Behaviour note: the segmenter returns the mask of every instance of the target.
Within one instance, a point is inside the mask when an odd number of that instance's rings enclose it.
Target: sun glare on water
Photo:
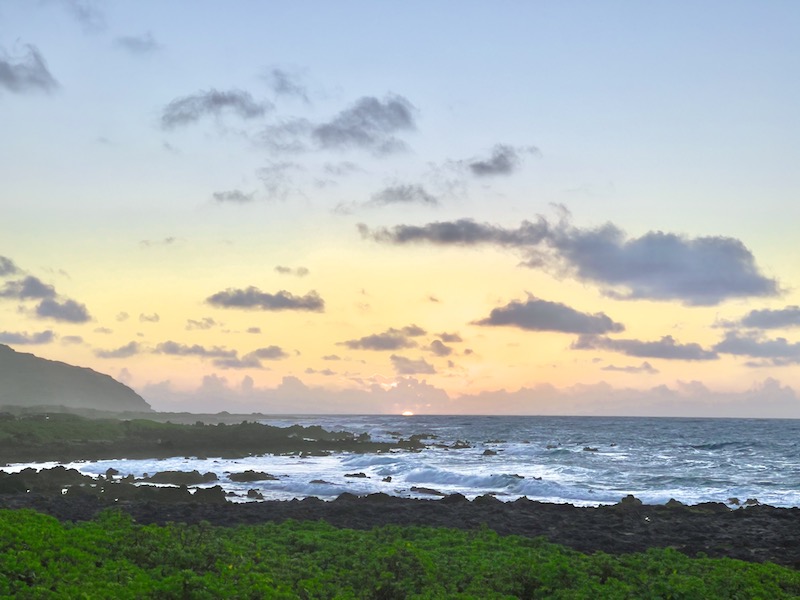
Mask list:
[[[414,416],[414,412],[410,410],[406,410],[402,412],[401,415],[407,417]]]

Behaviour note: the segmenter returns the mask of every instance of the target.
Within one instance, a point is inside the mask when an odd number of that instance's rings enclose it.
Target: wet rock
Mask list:
[[[497,452],[493,450],[489,449],[487,449],[481,454],[484,456],[496,456],[497,454]]]
[[[359,473],[349,473],[344,475],[344,477],[353,478],[369,478],[366,474],[362,472],[357,472]]]
[[[623,508],[632,508],[639,507],[643,505],[642,501],[631,494],[628,494],[620,500],[616,506]]]
[[[432,488],[416,486],[412,486],[410,489],[411,492],[422,494],[430,495],[443,496],[448,495],[443,493],[442,492]]]
[[[261,500],[265,499],[262,493],[256,489],[249,489],[247,492],[247,498]]]
[[[194,470],[190,472],[180,471],[161,471],[144,480],[153,483],[180,485],[194,485],[204,483],[216,479],[216,475],[212,473],[201,474],[198,470]]]
[[[264,472],[249,470],[239,473],[232,473],[229,475],[229,479],[234,482],[272,481],[278,480],[278,477]]]
[[[597,452],[600,450],[596,447],[591,447],[587,446],[583,448],[584,453],[585,452]]]
[[[387,476],[382,479],[382,482],[388,483],[392,482],[392,478],[391,476]]]

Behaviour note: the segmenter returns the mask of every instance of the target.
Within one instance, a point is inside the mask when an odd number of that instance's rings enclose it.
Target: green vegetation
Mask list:
[[[209,425],[198,421],[192,425],[159,422],[147,419],[89,419],[76,415],[63,413],[16,416],[5,412],[0,417],[0,460],[6,462],[57,460],[160,457],[198,455],[231,457],[270,453],[297,453],[322,454],[335,451],[378,452],[395,448],[414,449],[424,446],[419,439],[399,440],[393,444],[372,442],[367,434],[356,435],[345,432],[328,432],[318,426],[280,428],[253,422]]]
[[[20,598],[357,598],[677,598],[797,598],[800,594],[800,572],[770,564],[756,564],[727,559],[689,558],[669,548],[618,557],[599,553],[589,556],[537,539],[502,537],[489,530],[467,531],[418,527],[383,527],[368,531],[337,529],[324,523],[292,522],[228,528],[199,525],[140,526],[123,513],[108,511],[94,521],[72,525],[30,510],[1,510],[0,515],[0,596]]]

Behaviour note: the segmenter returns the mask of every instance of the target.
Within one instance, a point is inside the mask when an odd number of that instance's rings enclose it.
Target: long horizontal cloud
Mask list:
[[[33,276],[27,276],[20,280],[8,281],[0,291],[0,297],[13,298],[22,300],[27,299],[35,299],[52,298],[56,296],[55,287],[44,283],[39,279]]]
[[[169,103],[163,110],[160,123],[165,130],[193,123],[208,115],[217,116],[225,112],[231,112],[243,119],[251,119],[263,116],[271,106],[267,103],[255,101],[250,93],[240,90],[220,91],[213,89],[206,91],[202,91],[195,94],[177,98]]]
[[[6,331],[0,332],[0,343],[7,344],[21,345],[38,344],[44,344],[52,342],[55,336],[53,330],[48,330],[31,334],[25,332],[12,332]]]
[[[35,311],[37,316],[44,318],[48,318],[60,321],[75,323],[83,323],[89,321],[91,317],[85,305],[69,299],[61,301],[49,298],[46,298],[40,302]]]
[[[128,358],[139,353],[141,349],[139,343],[132,341],[127,344],[117,348],[109,350],[99,349],[95,350],[94,353],[98,358]]]
[[[60,86],[48,70],[45,60],[34,45],[26,45],[26,56],[15,60],[8,56],[0,49],[0,87],[15,93],[25,93],[31,91],[39,91],[50,92]]]
[[[395,370],[398,375],[429,374],[435,374],[436,372],[434,367],[422,358],[415,360],[405,357],[392,354],[390,359]]]
[[[515,229],[464,219],[455,221],[430,223],[423,226],[403,225],[372,230],[361,223],[358,227],[363,237],[379,242],[400,245],[415,243],[468,246],[489,245],[518,249],[525,257],[525,265],[531,268],[544,268],[556,272],[571,271],[577,279],[601,285],[609,296],[626,299],[678,300],[688,305],[713,305],[734,297],[773,296],[779,293],[778,282],[761,274],[750,251],[738,239],[722,236],[690,238],[681,235],[650,231],[639,238],[629,238],[615,225],[609,224],[593,229],[583,229],[571,226],[565,217],[553,225],[541,216],[536,222],[525,221]]]
[[[425,330],[415,325],[411,325],[400,329],[390,328],[384,332],[377,334],[373,334],[357,339],[350,340],[339,343],[349,348],[354,349],[384,351],[391,351],[406,348],[416,347],[417,343],[411,338],[426,334]]]
[[[143,55],[152,53],[160,49],[160,44],[156,41],[151,32],[148,32],[144,34],[136,36],[121,36],[116,38],[115,43],[120,47],[134,54]]]
[[[725,338],[713,347],[717,352],[741,356],[764,359],[770,364],[777,366],[800,363],[800,342],[790,342],[783,338],[767,339],[760,335],[755,333],[742,334],[738,332],[732,331],[726,333]]]
[[[612,339],[605,336],[583,335],[570,346],[574,349],[597,350],[604,350],[621,353],[628,356],[644,358],[657,358],[673,360],[701,361],[714,360],[719,358],[716,351],[703,349],[698,343],[678,344],[672,336],[665,336],[657,341],[642,341],[634,339]]]
[[[534,147],[528,147],[519,149],[509,145],[501,144],[496,144],[492,150],[490,158],[485,159],[475,160],[468,163],[468,166],[473,175],[480,177],[503,175],[509,175],[518,169],[522,161],[521,152],[536,154],[540,152]]]
[[[157,345],[155,349],[155,353],[178,356],[196,356],[204,358],[235,358],[238,353],[234,350],[230,350],[216,346],[209,348],[198,345],[186,345],[171,341],[167,341]]]
[[[360,98],[353,106],[342,111],[328,122],[313,127],[311,135],[322,149],[362,148],[381,154],[394,152],[404,148],[405,144],[394,135],[401,131],[415,129],[414,108],[406,98],[398,95],[389,95],[383,101],[370,96]]]
[[[373,195],[367,205],[380,206],[395,204],[419,204],[433,206],[438,205],[438,199],[426,191],[423,186],[416,184],[398,184],[387,187]]]
[[[304,296],[296,296],[285,290],[281,290],[274,294],[263,292],[255,287],[251,286],[245,289],[237,289],[229,288],[224,291],[219,292],[207,298],[206,302],[212,305],[225,308],[257,309],[269,311],[294,310],[320,312],[324,311],[324,301],[317,292],[312,290]]]
[[[531,296],[526,302],[514,301],[503,307],[496,308],[492,310],[489,317],[476,322],[478,325],[491,326],[512,326],[531,331],[545,331],[586,334],[601,334],[611,332],[619,332],[624,330],[624,325],[615,322],[604,313],[590,314],[580,312],[564,304],[542,300]]]
[[[740,324],[745,327],[767,329],[794,327],[800,327],[800,307],[793,305],[788,306],[783,309],[773,310],[766,309],[762,310],[752,310],[740,320]]]
[[[603,371],[628,373],[631,374],[638,374],[642,373],[651,374],[656,374],[660,372],[653,367],[649,362],[645,361],[638,366],[623,366],[623,367],[612,365],[608,365],[602,368]]]

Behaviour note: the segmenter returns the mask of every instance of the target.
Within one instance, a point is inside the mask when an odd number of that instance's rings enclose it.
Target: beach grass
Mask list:
[[[800,573],[792,568],[727,559],[688,557],[673,549],[652,549],[647,552],[617,556],[600,553],[586,555],[535,537],[501,536],[486,528],[469,531],[442,528],[385,526],[366,531],[336,528],[323,522],[288,522],[222,527],[200,524],[139,525],[121,511],[108,510],[92,521],[71,524],[28,509],[0,511],[0,596],[19,598],[371,598],[379,599],[424,598],[799,598]]]

